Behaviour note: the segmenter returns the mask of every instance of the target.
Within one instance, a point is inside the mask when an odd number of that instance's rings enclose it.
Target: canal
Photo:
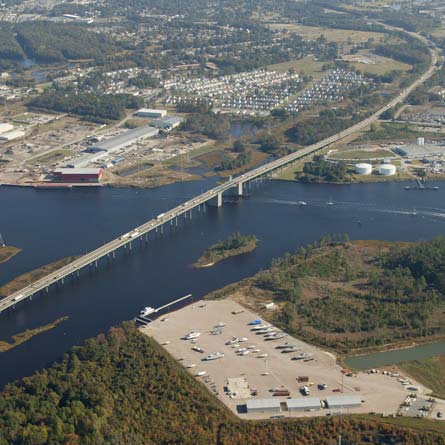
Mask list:
[[[20,346],[0,355],[0,386],[13,379],[28,375],[58,359],[70,347],[124,320],[132,319],[144,305],[159,306],[188,293],[198,299],[213,290],[248,276],[269,265],[272,259],[317,239],[328,233],[347,233],[353,239],[423,240],[445,233],[444,187],[437,191],[404,191],[404,183],[337,185],[306,184],[276,181],[267,181],[237,202],[231,202],[218,209],[210,207],[205,215],[195,212],[192,221],[183,219],[179,227],[152,238],[148,244],[137,244],[131,254],[122,252],[114,263],[103,262],[98,271],[83,273],[81,279],[51,290],[48,295],[39,296],[0,317],[0,339],[8,339],[13,334],[44,325],[64,316],[70,318],[52,330],[37,336]],[[133,227],[213,186],[213,179],[205,181],[180,183],[154,189],[113,188],[39,191],[33,189],[0,187],[0,231],[8,244],[23,248],[21,253],[0,267],[0,285],[18,275],[68,255],[80,255],[125,232]],[[194,269],[190,266],[209,245],[225,238],[235,231],[256,235],[260,242],[257,250],[249,254],[224,261],[211,268]],[[307,202],[307,206],[298,206],[300,200]]]

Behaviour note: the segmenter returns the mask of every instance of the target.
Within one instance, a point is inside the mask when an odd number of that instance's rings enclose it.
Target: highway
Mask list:
[[[269,176],[278,169],[285,167],[301,159],[327,147],[364,129],[377,120],[384,112],[400,103],[414,90],[432,76],[437,68],[436,64],[438,60],[436,52],[431,48],[431,63],[429,69],[419,78],[383,107],[362,121],[342,131],[319,142],[273,161],[232,179],[212,189],[205,192],[141,225],[113,240],[82,256],[56,271],[45,276],[26,287],[8,296],[0,301],[0,313],[14,306],[20,301],[26,300],[38,292],[47,289],[52,285],[59,282],[63,283],[64,279],[91,265],[97,265],[97,260],[114,254],[115,251],[127,245],[131,247],[131,243],[182,215],[212,200],[217,202],[218,206],[222,204],[222,194],[232,188],[237,188],[241,196],[243,184],[261,177]],[[422,40],[421,36],[415,35]]]

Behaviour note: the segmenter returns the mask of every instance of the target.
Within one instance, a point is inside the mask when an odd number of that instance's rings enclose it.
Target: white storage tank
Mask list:
[[[356,173],[360,175],[368,175],[372,173],[372,165],[368,163],[358,163],[360,164],[356,164],[355,169]]]
[[[394,165],[390,164],[381,164],[379,167],[379,174],[381,175],[390,176],[395,174],[396,172],[396,168]]]

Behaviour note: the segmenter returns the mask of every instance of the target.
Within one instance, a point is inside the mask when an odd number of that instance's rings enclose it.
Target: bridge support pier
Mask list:
[[[176,223],[176,227],[178,227],[178,218],[176,215],[175,219]]]
[[[217,194],[217,202],[216,206],[219,207],[223,206],[222,205],[222,192],[221,192]]]
[[[130,240],[129,247],[130,252],[132,249],[132,243]]]
[[[243,184],[244,183],[240,182],[237,187],[238,189],[238,196],[243,196]]]

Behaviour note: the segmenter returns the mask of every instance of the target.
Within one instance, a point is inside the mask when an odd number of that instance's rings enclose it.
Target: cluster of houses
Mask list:
[[[315,105],[326,102],[338,102],[343,100],[346,93],[353,88],[370,82],[360,75],[344,69],[338,68],[330,71],[310,88],[306,90],[301,94],[296,97],[285,106],[285,109],[291,112],[297,112]]]
[[[196,79],[186,78],[177,78],[168,82],[163,86],[176,94],[167,96],[165,100],[166,104],[174,104],[187,102],[192,103],[203,101],[209,105],[223,109],[240,110],[269,111],[274,108],[279,107],[297,93],[301,88],[302,80],[301,76],[295,73],[261,70],[236,74],[218,77],[213,79],[203,78]]]

